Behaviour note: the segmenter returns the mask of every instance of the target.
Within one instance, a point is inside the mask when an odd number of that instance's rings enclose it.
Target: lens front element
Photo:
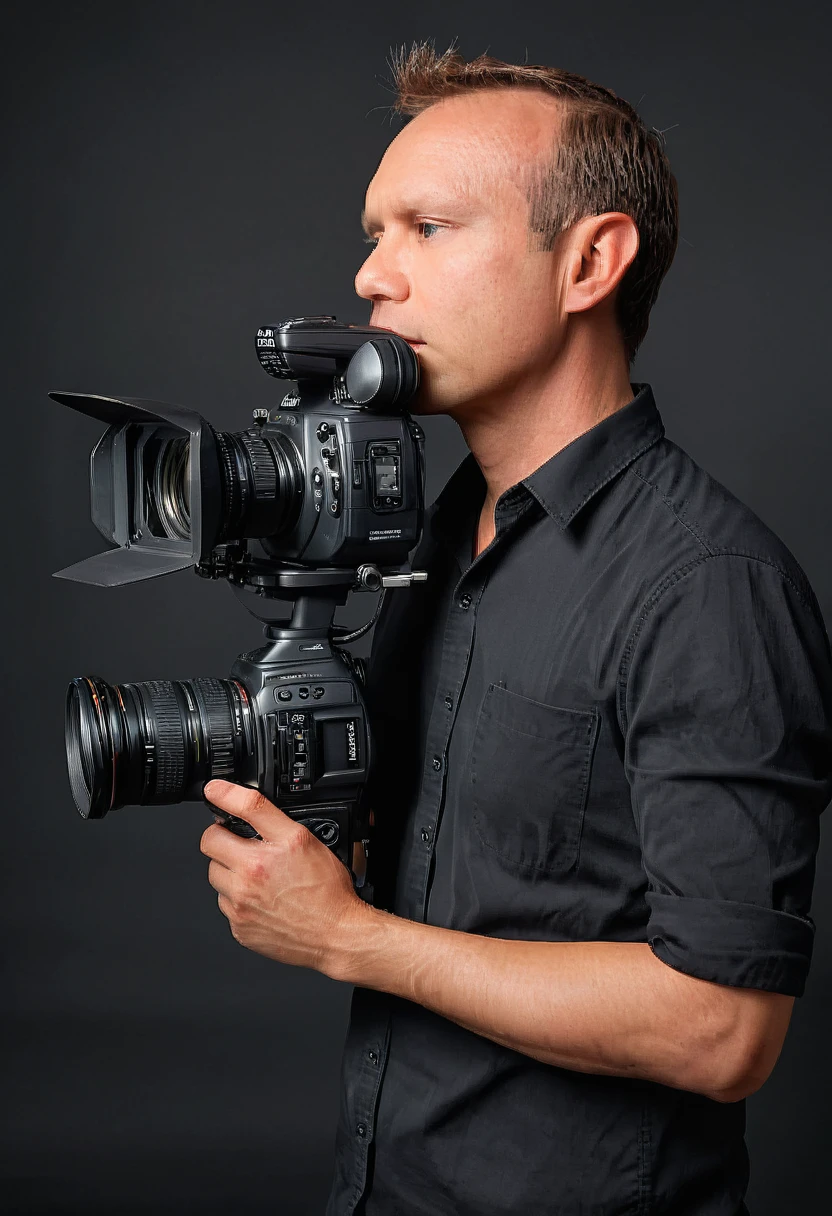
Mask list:
[[[182,436],[165,441],[154,468],[154,497],[159,519],[165,533],[170,539],[189,540],[191,535],[190,500],[190,441]]]

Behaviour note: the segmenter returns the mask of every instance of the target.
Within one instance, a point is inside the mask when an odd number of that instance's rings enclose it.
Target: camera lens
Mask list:
[[[203,784],[214,776],[244,782],[256,775],[256,739],[250,700],[245,687],[237,681],[207,678],[179,681],[150,681],[111,685],[97,677],[78,677],[69,684],[66,707],[65,738],[69,779],[75,804],[84,818],[101,818],[110,810],[129,805],[161,805],[201,799]]]
[[[190,473],[190,443],[188,438],[178,437],[166,441],[160,451],[155,465],[153,490],[158,517],[166,535],[171,539],[188,540],[191,534],[189,477]]]
[[[296,522],[303,503],[304,487],[302,459],[294,443],[285,435],[260,427],[237,433],[210,430],[215,442],[219,465],[221,502],[219,528],[215,543],[280,535],[289,532]],[[146,445],[143,452],[144,509],[150,535],[177,541],[190,541],[192,535],[190,490],[191,468],[191,438],[160,430]]]
[[[223,542],[249,537],[260,538],[287,532],[295,525],[303,502],[303,468],[299,452],[292,441],[279,432],[269,432],[265,427],[241,432],[215,432],[218,447],[223,487],[223,523],[219,539]]]

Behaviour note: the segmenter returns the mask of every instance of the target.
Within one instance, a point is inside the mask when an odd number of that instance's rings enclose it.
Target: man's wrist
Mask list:
[[[330,979],[362,986],[374,986],[372,980],[385,956],[391,930],[400,919],[387,911],[376,908],[357,897],[353,912],[334,937],[321,969]]]

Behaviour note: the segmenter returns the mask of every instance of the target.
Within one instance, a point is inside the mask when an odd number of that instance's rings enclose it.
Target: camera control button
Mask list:
[[[304,686],[297,688],[298,696],[301,699],[307,699],[309,696],[309,688]]]
[[[312,693],[313,699],[319,699],[324,696],[325,692],[325,687],[317,686],[312,689]]]
[[[323,486],[323,477],[321,469],[316,466],[313,470],[312,477],[313,484],[316,486]]]
[[[327,422],[323,422],[317,427],[316,434],[319,441],[324,442],[330,434],[331,428]]]
[[[290,689],[283,688],[276,690],[275,695],[277,700],[284,701],[288,701],[292,699],[292,692]]]

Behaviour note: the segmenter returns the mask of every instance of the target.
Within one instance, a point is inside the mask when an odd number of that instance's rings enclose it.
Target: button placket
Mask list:
[[[452,735],[471,667],[478,609],[488,578],[490,562],[483,562],[471,572],[463,572],[454,590],[445,624],[441,660],[447,694],[440,690],[434,700],[424,739],[423,768],[418,801],[411,811],[412,844],[408,856],[407,868],[401,876],[402,885],[398,912],[415,920],[426,921],[442,812],[446,796],[448,759]],[[374,1139],[377,1104],[383,1078],[387,1046],[379,1055],[376,1038],[377,1028],[370,1026],[361,1040],[361,1084],[352,1109],[351,1136],[355,1203],[359,1200],[365,1185],[369,1148]],[[505,519],[499,519],[498,527],[501,534],[505,529]]]
[[[352,1204],[358,1203],[365,1189],[369,1146],[374,1137],[376,1114],[390,1038],[390,1020],[383,994],[368,990],[357,990],[353,1000],[354,1027],[351,1020],[350,1035],[356,1034],[353,1050],[359,1052],[365,1063],[356,1082],[354,1103],[351,1110],[353,1153],[350,1173],[353,1190]],[[347,1210],[354,1211],[351,1205]]]
[[[476,613],[467,611],[477,602],[485,580],[481,578],[469,591],[462,591],[458,583],[454,591],[454,601],[464,610],[448,615],[443,643],[442,668],[458,695],[435,699],[426,737],[427,764],[421,790],[416,830],[423,846],[414,852],[408,883],[412,918],[424,921],[426,917],[434,858],[447,784],[447,754],[461,693],[466,681],[472,655]],[[419,852],[422,860],[416,865]]]

